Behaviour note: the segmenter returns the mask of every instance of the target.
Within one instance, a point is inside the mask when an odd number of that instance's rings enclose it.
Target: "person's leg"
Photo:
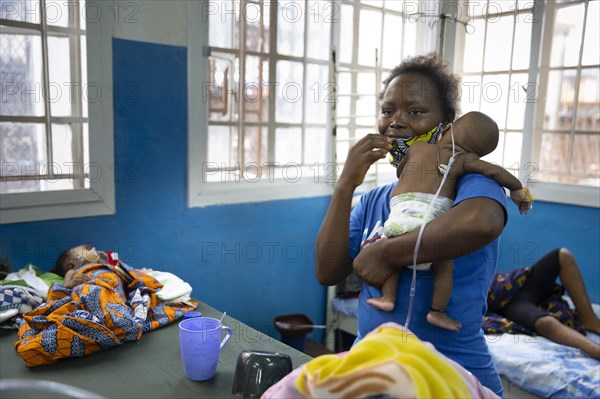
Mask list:
[[[562,324],[552,316],[548,315],[537,319],[535,323],[535,331],[541,335],[556,343],[569,346],[580,349],[591,357],[597,360],[600,360],[600,345],[586,338],[586,337],[575,330]]]
[[[600,335],[600,320],[594,312],[582,277],[578,266],[574,257],[567,248],[561,248],[558,255],[560,268],[559,277],[566,291],[572,300],[578,313],[579,320],[586,330]]]
[[[434,272],[434,280],[432,304],[431,309],[427,316],[427,320],[430,324],[453,331],[459,331],[462,324],[450,318],[445,312],[448,303],[452,292],[453,282],[453,267],[454,265],[452,260],[435,262],[431,266]]]
[[[382,288],[382,297],[378,298],[371,298],[367,299],[366,303],[380,310],[384,311],[389,312],[393,310],[395,306],[396,295],[399,278],[399,273],[395,272],[383,283]]]

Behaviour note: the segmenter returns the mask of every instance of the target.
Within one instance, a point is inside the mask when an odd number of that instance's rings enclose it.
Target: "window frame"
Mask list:
[[[532,51],[531,56],[535,58],[535,64],[532,57],[529,82],[537,82],[538,93],[547,93],[549,73],[552,69],[548,67],[552,48],[553,27],[555,16],[554,12],[557,4],[545,2],[536,2],[534,9],[534,25],[532,33]],[[524,182],[531,188],[538,200],[568,204],[595,207],[600,207],[600,187],[532,180]],[[530,126],[528,130],[524,132],[521,165],[539,164],[540,144],[544,128],[543,123],[546,101],[546,97],[541,97],[531,104],[532,108],[530,114],[526,111],[526,124],[528,115],[530,115]],[[580,73],[581,67],[581,58],[585,37],[582,37],[579,60],[577,66],[573,67]],[[572,4],[586,3],[586,9],[589,2],[582,0],[576,0],[560,5],[562,7]]]
[[[220,182],[206,182],[205,169],[209,165],[207,152],[209,119],[208,115],[208,101],[203,100],[203,86],[206,82],[209,68],[208,63],[210,52],[208,44],[208,16],[202,2],[188,2],[188,154],[188,207],[202,207],[207,206],[323,196],[331,195],[333,189],[328,177],[316,170],[306,173],[307,168],[299,165],[289,179],[271,179],[272,175],[267,169],[267,177],[261,177],[258,181],[241,178],[236,181],[223,182],[227,171],[218,171],[223,177]],[[326,142],[326,152],[328,159],[324,160],[325,165],[317,165],[326,169],[332,160],[330,147],[333,139],[329,132]],[[274,119],[273,107],[271,106],[267,123],[269,127],[279,126]],[[331,132],[331,118],[328,110],[325,130]],[[271,80],[276,71],[270,66],[269,74]],[[331,82],[331,66],[328,75]],[[274,43],[270,43],[270,49],[273,49]],[[200,16],[202,23],[197,23]],[[273,62],[269,61],[271,66],[275,66]],[[275,29],[276,23],[270,26]]]
[[[112,62],[112,32],[111,3],[98,0],[87,0],[86,9],[92,8],[99,16],[94,20],[86,18],[87,80],[95,83],[103,90],[99,101],[88,102],[89,155],[89,167],[95,171],[97,178],[91,178],[89,188],[50,191],[0,194],[1,212],[0,224],[6,224],[115,214],[114,141],[112,83],[113,85]]]
[[[520,163],[517,173],[523,183],[531,188],[537,200],[583,206],[600,207],[600,191],[598,187],[564,183],[559,183],[536,180],[535,174],[539,164],[540,145],[543,126],[546,98],[538,94],[547,92],[549,71],[548,64],[552,46],[552,27],[554,15],[550,18],[548,13],[554,13],[555,3],[550,5],[545,1],[536,1],[533,8],[532,21],[532,30],[528,81],[536,84],[530,84],[528,89],[534,89],[536,92],[527,91],[527,97],[532,99],[526,102],[522,135],[522,143]],[[453,51],[454,65],[462,63],[464,48],[464,30],[458,29],[455,36],[456,44]],[[586,3],[586,0],[572,0],[568,4]],[[510,77],[513,70],[511,65],[508,72]],[[506,15],[512,11],[508,11],[497,15]],[[580,63],[574,69],[581,69]],[[487,73],[482,71],[479,75],[483,76]],[[464,22],[470,22],[471,16],[466,16],[470,19]],[[505,127],[505,131],[512,130]]]

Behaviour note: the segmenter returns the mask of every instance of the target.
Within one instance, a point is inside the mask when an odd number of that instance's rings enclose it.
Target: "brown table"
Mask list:
[[[16,330],[0,330],[0,379],[46,380],[70,385],[109,398],[213,398],[218,399],[235,397],[231,392],[237,356],[244,350],[259,350],[283,353],[291,356],[294,368],[312,359],[303,353],[246,325],[235,319],[227,316],[223,323],[233,329],[232,337],[222,351],[216,375],[213,379],[203,382],[191,381],[185,377],[180,356],[178,336],[178,322],[143,335],[141,340],[83,358],[75,359],[65,359],[51,365],[28,369],[14,347],[17,337]],[[56,398],[64,396],[37,390],[16,390],[0,392],[1,399],[18,398]],[[201,303],[197,308],[204,316],[220,318],[222,313],[205,304]]]

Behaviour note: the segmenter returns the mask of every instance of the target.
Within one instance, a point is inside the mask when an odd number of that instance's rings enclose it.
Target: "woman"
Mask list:
[[[404,267],[413,264],[413,257],[418,231],[388,239],[380,239],[383,224],[389,215],[389,199],[395,183],[376,188],[363,195],[357,205],[351,210],[353,191],[361,184],[370,165],[382,158],[392,149],[392,139],[423,136],[439,123],[446,125],[454,120],[458,106],[458,79],[447,71],[439,58],[434,55],[412,57],[395,68],[384,82],[378,126],[379,134],[370,134],[360,140],[350,149],[344,169],[336,186],[317,238],[315,273],[320,284],[333,285],[343,280],[353,269],[364,282],[359,299],[357,341],[384,322],[406,323],[412,271]],[[458,180],[453,207],[426,225],[416,263],[455,259],[454,290],[446,311],[449,316],[462,322],[461,332],[449,331],[433,326],[425,320],[430,308],[433,288],[433,272],[418,270],[410,330],[423,340],[433,343],[438,350],[470,371],[485,385],[501,396],[502,386],[485,342],[481,325],[486,306],[487,290],[494,274],[498,253],[498,237],[506,222],[506,198],[503,190],[497,183],[480,175],[468,174]],[[400,272],[396,304],[393,312],[382,312],[366,304],[367,299],[381,297],[380,286],[395,270]]]
[[[488,312],[484,318],[483,328],[487,332],[499,332],[532,334],[536,333],[557,343],[580,349],[594,359],[600,360],[600,345],[586,338],[584,333],[588,331],[600,335],[600,321],[593,310],[578,266],[574,257],[567,248],[558,248],[548,253],[532,266],[505,273],[497,273],[489,290],[488,299]],[[574,313],[569,306],[561,297],[566,289],[575,307]],[[559,276],[563,286],[554,283]]]

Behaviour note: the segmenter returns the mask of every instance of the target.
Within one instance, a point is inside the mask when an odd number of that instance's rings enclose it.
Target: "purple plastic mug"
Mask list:
[[[196,318],[186,319],[179,323],[179,331],[180,347],[183,366],[186,377],[192,380],[201,381],[210,379],[215,376],[220,352],[230,338],[233,331],[228,327],[222,325],[220,320],[207,317],[200,317]],[[222,331],[225,330],[226,334],[222,339]]]

